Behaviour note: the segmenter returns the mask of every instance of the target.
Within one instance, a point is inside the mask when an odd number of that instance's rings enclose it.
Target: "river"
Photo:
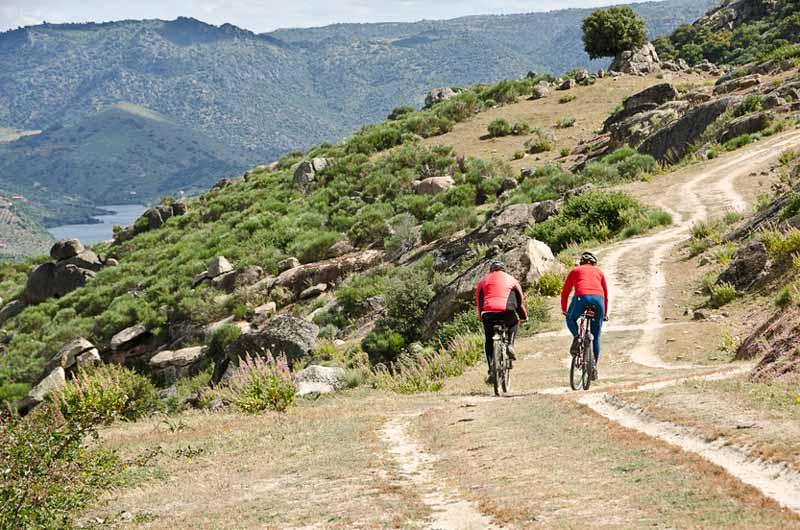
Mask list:
[[[112,239],[113,235],[113,229],[114,225],[129,226],[146,210],[146,206],[136,205],[110,205],[106,206],[98,206],[98,208],[112,212],[113,214],[94,217],[101,223],[91,224],[80,224],[64,225],[53,227],[48,230],[53,237],[58,240],[68,238],[78,238],[83,244],[90,245]]]

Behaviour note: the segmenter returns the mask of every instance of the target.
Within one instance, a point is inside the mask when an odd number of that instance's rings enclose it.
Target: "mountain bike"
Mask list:
[[[572,360],[570,368],[570,383],[572,390],[589,390],[592,379],[592,375],[595,369],[595,360],[593,352],[593,344],[594,338],[591,332],[591,327],[593,320],[596,316],[596,307],[589,305],[578,320],[579,333],[578,336],[578,353],[572,356]]]
[[[510,386],[510,379],[511,361],[508,356],[507,352],[510,341],[510,328],[501,324],[496,324],[493,329],[493,342],[494,354],[491,371],[494,392],[495,396],[500,396],[500,391],[508,394]]]

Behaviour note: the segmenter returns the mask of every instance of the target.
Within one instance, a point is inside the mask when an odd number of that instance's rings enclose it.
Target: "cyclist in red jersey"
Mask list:
[[[592,322],[591,332],[594,338],[593,345],[593,351],[595,359],[595,370],[591,378],[597,380],[596,366],[600,355],[600,338],[603,322],[608,320],[608,290],[605,277],[601,270],[597,266],[597,258],[590,252],[584,252],[581,257],[579,266],[573,269],[566,278],[561,295],[561,304],[562,312],[565,316],[567,325],[574,338],[570,351],[575,356],[578,352],[578,320],[590,304],[596,308],[596,316]],[[568,307],[569,297],[574,289],[574,295]]]
[[[518,281],[512,276],[505,272],[505,264],[500,261],[494,261],[490,267],[490,273],[478,283],[476,290],[476,303],[479,317],[483,324],[485,335],[485,352],[489,369],[489,374],[491,378],[491,367],[494,356],[493,339],[493,328],[495,324],[506,324],[510,330],[509,346],[507,352],[509,357],[512,361],[516,359],[513,346],[519,321],[527,321],[528,315],[525,305],[523,291]]]

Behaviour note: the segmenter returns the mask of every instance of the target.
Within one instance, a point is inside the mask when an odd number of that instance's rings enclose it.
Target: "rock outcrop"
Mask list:
[[[157,229],[164,225],[168,219],[185,215],[189,212],[188,204],[182,201],[178,201],[170,204],[161,204],[148,209],[135,221],[133,225],[125,228],[115,234],[113,242],[115,245],[123,243],[128,241],[137,235],[152,230]],[[219,189],[224,186],[221,184],[224,180],[229,185],[229,179],[223,179],[215,185],[214,189]]]
[[[96,275],[93,271],[80,268],[74,265],[62,263],[57,264],[48,262],[34,268],[29,275],[23,297],[23,301],[29,305],[35,305],[52,298],[59,298],[78,288],[82,287]]]
[[[383,251],[375,250],[368,250],[333,259],[297,266],[282,272],[272,283],[272,287],[282,287],[293,293],[296,298],[309,285],[325,284],[336,285],[347,276],[351,274],[364,271],[378,265],[382,262],[384,255]]]
[[[760,75],[757,74],[736,78],[717,84],[714,89],[714,95],[722,95],[743,90],[761,85],[762,79]]]
[[[325,158],[315,158],[309,161],[304,161],[299,164],[295,170],[293,178],[294,185],[302,189],[305,189],[315,182],[317,177],[317,174],[325,170],[329,164],[329,160]]]
[[[238,366],[239,360],[247,355],[262,355],[268,352],[275,356],[286,356],[288,362],[292,365],[307,355],[311,350],[319,333],[319,328],[314,324],[306,320],[289,315],[280,315],[271,319],[254,322],[252,328],[229,345],[222,359],[218,359],[215,368],[213,380],[217,382],[221,381],[232,367]]]
[[[753,241],[740,249],[734,256],[728,268],[719,275],[718,284],[725,283],[731,284],[739,290],[745,290],[749,289],[760,280],[765,277],[768,269],[769,261],[769,255],[766,247],[762,241]]]
[[[740,102],[741,98],[737,96],[731,96],[725,98],[709,101],[690,110],[681,118],[672,124],[659,130],[645,140],[638,148],[639,152],[650,155],[660,162],[675,163],[682,159],[688,152],[691,146],[701,138],[710,125],[728,110]]]
[[[724,143],[744,134],[751,134],[756,133],[768,128],[774,119],[774,115],[770,112],[760,112],[742,116],[731,121],[722,134],[719,142]]]
[[[18,410],[21,415],[25,415],[43,402],[47,397],[59,391],[65,387],[66,383],[66,375],[64,369],[59,366],[53,370],[29,391],[29,392],[18,404]]]
[[[447,321],[473,301],[475,286],[488,273],[491,262],[498,258],[505,262],[508,273],[517,278],[524,288],[535,284],[545,273],[562,271],[563,267],[555,258],[550,248],[542,242],[525,237],[519,239],[502,252],[494,256],[488,256],[457,277],[439,292],[427,308],[423,322],[427,327],[426,334],[430,336],[440,323]]]
[[[742,360],[761,359],[751,373],[751,379],[760,382],[778,382],[792,384],[800,384],[800,358],[796,354],[800,345],[800,334],[797,329],[797,323],[800,319],[800,309],[796,306],[790,306],[784,310],[777,312],[751,333],[738,349],[735,356],[735,360]]]
[[[429,108],[438,103],[440,103],[451,99],[457,95],[455,91],[448,87],[442,88],[436,88],[429,91],[425,98],[425,108]]]
[[[78,338],[69,342],[51,358],[44,368],[44,373],[48,374],[58,367],[62,367],[67,375],[77,370],[99,363],[101,360],[98,349],[91,342],[84,338]]]
[[[650,42],[635,50],[622,52],[615,58],[609,70],[632,75],[646,75],[661,72],[660,60],[655,48]]]

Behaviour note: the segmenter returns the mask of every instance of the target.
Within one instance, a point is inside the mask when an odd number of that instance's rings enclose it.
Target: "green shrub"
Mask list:
[[[572,245],[592,240],[603,241],[619,235],[626,237],[654,227],[659,223],[672,219],[668,216],[652,215],[654,211],[646,209],[636,200],[620,192],[591,191],[569,199],[559,214],[531,228],[529,232],[530,236],[545,242],[557,253]]]
[[[604,162],[590,162],[583,171],[584,176],[590,180],[595,182],[604,184],[613,183],[619,180],[620,176],[619,172],[616,166],[607,164]]]
[[[762,233],[761,238],[771,255],[777,259],[785,259],[800,250],[800,230],[793,228],[784,234],[776,231],[767,231]]]
[[[589,16],[584,19],[582,25],[584,46],[586,51],[592,59],[616,55],[624,51],[639,48],[647,42],[647,32],[644,20],[631,8],[627,6],[619,6],[606,9],[597,9]]]
[[[747,134],[743,134],[726,142],[723,146],[727,151],[732,151],[753,143],[756,139],[756,135]]]
[[[747,114],[763,111],[764,96],[760,94],[750,94],[735,108],[733,113],[734,117],[741,117]]]
[[[514,161],[515,160],[520,160],[524,158],[525,156],[525,151],[521,150],[516,150],[513,156]]]
[[[308,230],[298,235],[298,236],[287,249],[288,254],[295,256],[303,263],[311,263],[324,259],[326,251],[334,244],[342,240],[342,236],[339,232]]]
[[[789,198],[787,202],[780,212],[780,216],[781,220],[787,220],[791,218],[800,213],[800,193],[793,192]]]
[[[512,134],[512,127],[510,123],[506,120],[501,118],[497,118],[489,124],[488,129],[489,136],[494,138],[498,137],[507,136]]]
[[[711,294],[710,305],[714,308],[719,308],[730,303],[737,298],[737,293],[736,289],[731,283],[720,283],[722,284],[711,286]]]
[[[208,345],[208,355],[210,359],[217,361],[224,358],[228,346],[237,340],[242,334],[241,328],[232,324],[224,324],[213,332]]]
[[[219,396],[225,401],[230,403],[243,413],[258,413],[266,411],[284,412],[293,404],[296,392],[296,387],[294,383],[285,357],[273,358],[270,353],[264,357],[258,356],[254,358],[248,355],[241,359],[238,368],[224,386],[216,390]]]
[[[352,275],[336,292],[336,296],[337,302],[343,314],[348,316],[360,314],[363,309],[366,300],[375,296],[382,294],[386,288],[386,279],[384,275],[379,273],[365,275]]]
[[[651,155],[635,154],[618,163],[617,168],[621,178],[628,180],[637,180],[641,179],[647,175],[653,174],[658,168],[658,163]]]
[[[532,154],[536,154],[549,151],[553,149],[555,140],[551,131],[538,128],[532,131],[533,137],[527,140],[524,145],[527,152]]]
[[[570,148],[566,147],[563,147],[560,152],[560,156],[563,158],[570,156],[572,151]]]
[[[148,378],[127,368],[111,364],[106,364],[83,371],[75,375],[60,392],[51,398],[65,418],[98,417],[106,423],[110,423],[118,419],[135,420],[156,411],[160,402],[155,388]]]
[[[789,166],[791,165],[800,158],[800,152],[796,151],[792,149],[789,149],[782,152],[779,158],[779,163],[783,166]]]
[[[422,225],[421,234],[422,242],[427,243],[445,237],[452,235],[461,230],[467,227],[475,227],[477,224],[477,218],[473,209],[463,206],[458,206],[444,209],[432,220],[427,222]]]
[[[531,129],[530,125],[524,122],[515,122],[512,127],[512,134],[518,136],[525,135],[529,133]]]
[[[114,483],[123,465],[113,454],[98,449],[90,441],[97,436],[98,424],[89,418],[75,418],[68,420],[46,405],[24,418],[14,418],[0,414],[0,529],[73,529],[73,521],[80,516],[84,508]]]
[[[17,401],[25,396],[31,388],[31,385],[26,383],[11,383],[1,386],[0,387],[0,410],[5,410]]]
[[[392,110],[387,119],[393,121],[398,120],[403,117],[415,111],[412,107],[406,106],[402,106],[396,108]]]
[[[546,273],[537,281],[536,288],[537,293],[543,296],[559,296],[561,292],[564,282],[564,278],[561,274],[553,273]]]
[[[576,121],[575,117],[569,116],[561,119],[556,123],[556,127],[561,129],[570,128],[575,126]]]
[[[482,329],[482,324],[475,310],[469,309],[455,316],[451,321],[443,323],[437,330],[436,337],[434,342],[442,346],[440,347],[446,348],[459,336],[480,333]]]
[[[791,305],[795,300],[795,294],[796,288],[792,286],[785,286],[779,293],[775,300],[775,305],[781,309],[784,309]]]
[[[577,99],[577,96],[573,94],[568,94],[563,96],[559,99],[559,103],[562,104],[566,104],[571,102]]]
[[[616,150],[602,158],[602,162],[608,165],[615,165],[626,160],[631,157],[637,154],[636,150],[630,147],[625,146]]]

